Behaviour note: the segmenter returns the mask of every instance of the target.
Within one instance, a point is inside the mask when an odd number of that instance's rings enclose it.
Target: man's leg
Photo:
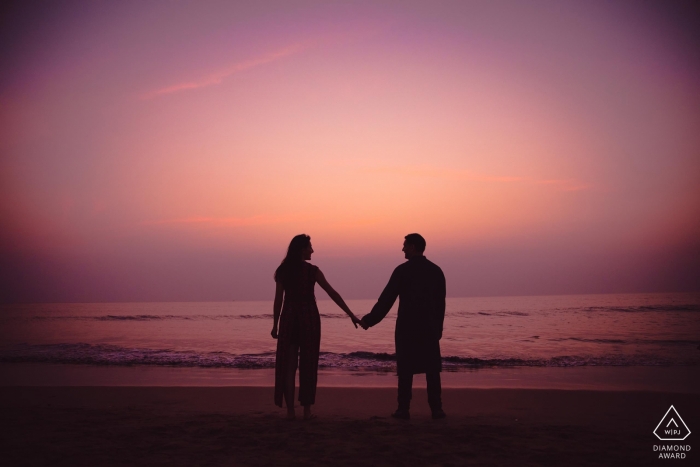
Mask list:
[[[445,413],[442,409],[441,392],[441,383],[440,372],[434,372],[426,373],[428,400],[432,413],[432,417],[435,419],[445,418]]]
[[[413,373],[399,373],[398,378],[398,409],[392,415],[392,417],[406,420],[410,419],[409,411],[412,392]]]
[[[408,411],[410,408],[410,404],[412,396],[412,390],[413,374],[411,373],[398,374],[398,406],[399,410],[404,410]]]
[[[433,412],[440,411],[442,410],[441,392],[441,383],[440,372],[427,372],[426,375],[427,390],[428,396],[428,400],[430,407]]]

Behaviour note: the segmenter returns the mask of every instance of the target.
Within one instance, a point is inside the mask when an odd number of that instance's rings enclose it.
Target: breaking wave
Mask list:
[[[255,369],[275,368],[275,352],[270,352],[255,354],[235,354],[227,352],[203,352],[160,349],[128,348],[110,345],[79,344],[54,344],[36,345],[22,344],[0,349],[0,363],[30,363],[81,364],[111,366],[125,366],[144,365],[182,367]],[[696,359],[689,359],[685,361],[673,361],[656,356],[621,355],[586,356],[567,355],[548,358],[484,358],[464,356],[443,356],[443,369],[447,371],[456,371],[472,369],[499,367],[570,367],[593,366],[642,366],[699,365],[700,361]],[[359,351],[348,353],[321,352],[319,366],[325,369],[355,370],[387,372],[395,371],[396,363],[395,354]]]

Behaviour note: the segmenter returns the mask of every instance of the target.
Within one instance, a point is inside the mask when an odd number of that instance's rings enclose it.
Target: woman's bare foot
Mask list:
[[[295,412],[293,408],[292,409],[288,409],[286,420],[292,421],[290,420],[295,420]]]
[[[316,415],[313,414],[312,415],[310,406],[305,406],[304,409],[304,414],[303,419],[306,420],[311,420],[316,418]]]

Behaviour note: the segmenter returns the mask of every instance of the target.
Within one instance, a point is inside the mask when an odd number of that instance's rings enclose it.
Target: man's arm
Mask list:
[[[436,328],[438,339],[441,339],[443,331],[443,327],[446,305],[446,282],[442,270],[438,269],[439,273],[438,278],[437,276],[438,283],[435,300],[436,298]]]
[[[389,281],[371,312],[363,317],[361,321],[364,325],[370,327],[375,325],[381,321],[389,312],[396,300],[399,294],[400,278],[399,268],[396,268],[393,273]]]

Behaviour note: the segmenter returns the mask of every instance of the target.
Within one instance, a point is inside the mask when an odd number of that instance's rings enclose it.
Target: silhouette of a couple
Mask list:
[[[395,335],[398,381],[398,408],[391,416],[401,419],[408,419],[412,390],[413,374],[426,373],[428,400],[434,419],[445,418],[445,413],[442,408],[440,375],[442,363],[439,342],[442,336],[446,294],[445,279],[442,270],[423,255],[427,243],[421,235],[415,233],[406,235],[402,250],[407,261],[397,267],[370,313],[358,319],[328,282],[318,267],[307,262],[314,251],[308,235],[302,234],[292,239],[285,258],[275,272],[276,290],[274,305],[274,324],[271,334],[277,341],[275,376],[275,404],[281,407],[285,401],[288,412],[287,419],[295,419],[294,402],[296,368],[299,367],[299,402],[304,408],[304,420],[313,418],[311,407],[315,402],[321,331],[321,322],[314,295],[314,287],[317,282],[335,303],[350,317],[356,328],[358,324],[365,330],[379,323],[387,314],[398,296],[399,304]]]

